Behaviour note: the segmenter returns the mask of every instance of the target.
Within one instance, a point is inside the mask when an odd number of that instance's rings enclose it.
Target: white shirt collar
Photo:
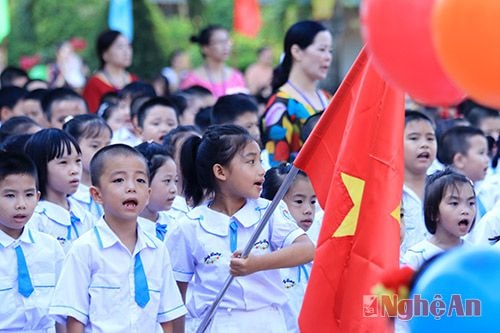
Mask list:
[[[104,220],[102,217],[97,223],[92,232],[94,232],[97,238],[100,248],[107,248],[111,247],[121,241],[118,237],[111,229]],[[156,241],[154,237],[152,237],[142,230],[139,224],[137,224],[137,236],[138,234],[137,242],[135,248],[135,252],[139,252],[143,249],[147,247],[152,248],[156,248],[160,245],[160,241]]]
[[[72,196],[75,199],[82,202],[89,204],[91,203],[91,197],[89,189],[89,186],[80,183],[77,190]]]
[[[30,230],[26,227],[24,227],[23,231],[18,239],[15,239],[8,235],[0,229],[0,248],[5,248],[16,242],[22,242],[32,244],[36,243],[35,242],[33,235]]]
[[[51,202],[44,200],[40,200],[35,208],[35,212],[40,213],[38,214],[44,215],[54,222],[66,226],[71,226],[71,221],[70,212],[63,207]]]
[[[198,209],[188,212],[187,215],[190,219],[199,220],[200,225],[208,232],[221,236],[227,236],[229,233],[229,225],[232,219],[236,219],[243,227],[247,228],[258,223],[263,215],[263,211],[268,207],[270,201],[258,199],[256,200],[247,200],[244,206],[231,217],[219,212],[213,210],[208,207],[208,202],[201,205]]]

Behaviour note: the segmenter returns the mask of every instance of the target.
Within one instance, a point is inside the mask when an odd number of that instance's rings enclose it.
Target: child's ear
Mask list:
[[[462,169],[465,167],[466,161],[466,157],[465,155],[461,153],[457,153],[453,158],[453,165],[458,169]]]
[[[89,190],[92,197],[94,201],[98,202],[97,203],[102,205],[103,204],[102,197],[101,193],[98,187],[94,186],[90,186]]]
[[[36,193],[36,197],[37,203],[39,201],[41,196],[41,192],[39,191],[37,191]]]
[[[215,178],[219,180],[223,181],[227,179],[227,176],[225,168],[222,165],[218,164],[214,164],[214,165],[212,168]]]

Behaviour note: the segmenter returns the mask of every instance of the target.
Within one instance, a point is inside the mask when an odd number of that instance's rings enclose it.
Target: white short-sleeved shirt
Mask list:
[[[412,189],[405,185],[403,187],[402,201],[404,209],[404,214],[405,232],[403,241],[400,247],[400,257],[403,257],[407,250],[412,246],[429,237],[431,237],[425,226],[423,207],[423,203],[416,193]]]
[[[14,239],[0,230],[0,332],[51,332],[54,328],[54,320],[48,314],[50,300],[53,294],[55,285],[64,259],[64,252],[58,241],[51,236],[25,227],[19,239]],[[18,293],[18,285],[17,258],[15,249],[19,244],[23,251],[34,290],[32,294],[27,298]]]
[[[84,184],[80,183],[77,190],[71,197],[73,199],[81,206],[85,208],[87,212],[89,212],[94,216],[96,220],[102,217],[103,213],[103,209],[102,206],[93,200],[90,193],[89,186]]]
[[[287,327],[287,333],[299,333],[300,331],[298,325],[298,318],[302,305],[305,292],[309,278],[312,266],[312,261],[310,263],[296,267],[280,269],[280,273],[282,281],[282,285],[289,299],[289,301],[282,306],[284,316]]]
[[[168,214],[174,218],[174,220],[178,221],[186,215],[191,209],[188,205],[185,198],[181,196],[177,195],[176,196],[170,209]]]
[[[167,225],[165,237],[163,241],[166,242],[168,238],[169,238],[171,234],[173,229],[177,226],[175,219],[170,215],[170,211],[159,211],[158,214],[158,218],[155,222],[148,219],[142,217],[138,217],[137,221],[140,226],[142,230],[156,237],[156,223]]]
[[[68,254],[55,290],[55,294],[49,310],[58,322],[65,323],[68,315],[85,324],[85,332],[119,333],[117,332],[154,332],[157,328],[158,323],[167,322],[184,315],[186,311],[172,273],[168,250],[161,241],[137,228],[137,242],[132,255],[102,218],[93,229],[74,242]],[[135,255],[140,254],[148,284],[150,300],[143,309],[137,305],[134,298],[134,269]]]
[[[61,244],[66,252],[70,249],[71,243],[95,225],[96,219],[73,199],[69,197],[68,202],[70,207],[69,211],[62,207],[54,203],[44,200],[39,201],[35,209],[35,212],[27,224],[31,228],[49,234],[56,238]],[[81,220],[73,225],[71,223],[71,213]]]
[[[445,250],[435,245],[426,239],[409,248],[405,255],[401,258],[400,263],[401,266],[408,266],[414,270],[418,270],[422,265],[426,261],[438,254],[445,251]],[[462,246],[468,247],[471,246],[471,243],[463,239],[462,240]]]
[[[178,227],[173,232],[167,244],[172,255],[174,275],[178,281],[189,282],[194,276],[194,281],[190,284],[191,292],[191,297],[187,304],[189,312],[195,317],[202,317],[214,300],[229,274],[229,264],[231,256],[229,226],[232,221],[236,221],[238,225],[237,236],[237,249],[243,250],[253,233],[270,202],[264,199],[260,198],[253,200],[248,200],[244,206],[231,217],[208,208],[208,203],[199,206],[190,211],[184,219],[178,221]],[[266,270],[242,277],[236,277],[228,289],[220,305],[220,309],[254,310],[275,304],[281,305],[287,301],[287,297],[281,282],[279,270]],[[256,255],[266,254],[290,245],[298,237],[304,233],[303,229],[298,228],[284,203],[280,203],[272,215],[255,244],[251,254]]]
[[[488,245],[493,242],[488,239],[500,236],[500,201],[497,201],[496,206],[483,216],[483,217],[474,227],[476,235],[474,244],[481,245]]]
[[[475,224],[469,233],[465,238],[470,242],[474,244],[483,245],[487,245],[488,243],[487,239],[482,239],[479,235],[484,228],[482,219],[485,215],[495,207],[496,202],[500,201],[499,194],[500,184],[493,182],[480,181],[482,182],[476,182],[474,185],[476,193],[476,220]]]

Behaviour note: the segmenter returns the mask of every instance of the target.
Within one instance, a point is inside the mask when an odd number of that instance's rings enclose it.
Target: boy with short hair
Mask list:
[[[28,157],[17,153],[0,151],[0,297],[1,301],[0,312],[0,332],[53,332],[55,322],[48,316],[49,304],[64,258],[64,252],[58,241],[51,236],[34,230],[28,229],[25,225],[33,213],[40,195],[37,188],[37,178],[36,167]],[[58,324],[57,331],[61,328]]]
[[[66,324],[68,333],[88,331],[97,332],[154,332],[161,326],[164,332],[172,332],[172,320],[184,315],[186,311],[173,276],[168,250],[161,241],[141,230],[137,223],[137,218],[147,203],[150,193],[147,163],[142,155],[132,147],[122,144],[115,144],[103,148],[95,154],[91,161],[90,168],[92,185],[90,191],[95,201],[102,205],[105,214],[94,228],[75,241],[66,258],[50,309],[50,313],[56,316],[57,321]]]
[[[477,198],[476,199],[477,210],[476,219],[476,223],[494,206],[497,196],[497,189],[482,183],[487,173],[490,162],[488,155],[488,143],[483,131],[477,128],[468,126],[457,126],[449,129],[442,136],[439,145],[437,157],[440,162],[447,166],[450,166],[470,179],[474,184]],[[483,243],[487,242],[479,241],[476,236],[480,224],[476,224],[471,230],[467,237],[468,240],[473,243]]]
[[[69,118],[80,114],[84,114],[88,113],[88,107],[83,97],[73,90],[71,88],[56,88],[48,91],[43,97],[41,102],[42,108],[49,122],[49,127],[61,129],[63,125]]]
[[[248,94],[238,93],[237,94],[227,95],[219,97],[213,107],[211,117],[211,123],[215,125],[232,124],[240,126],[246,129],[257,142],[261,145],[261,134],[259,124],[258,106],[254,98]],[[270,169],[269,160],[269,155],[267,150],[263,149],[261,152],[262,167],[266,170]]]

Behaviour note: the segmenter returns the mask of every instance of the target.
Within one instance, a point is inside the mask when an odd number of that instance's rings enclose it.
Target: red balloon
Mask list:
[[[365,0],[362,4],[360,12],[362,33],[368,49],[373,56],[374,62],[384,78],[407,93],[415,100],[426,105],[441,106],[456,105],[466,96],[447,76],[439,63],[432,39],[431,28],[431,18],[432,10],[435,0]]]
[[[496,108],[500,108],[500,49],[499,45],[500,35],[499,23],[500,13],[500,0],[441,0],[436,2],[433,12],[432,27],[437,54],[444,68],[452,79],[471,97],[481,103]]]

